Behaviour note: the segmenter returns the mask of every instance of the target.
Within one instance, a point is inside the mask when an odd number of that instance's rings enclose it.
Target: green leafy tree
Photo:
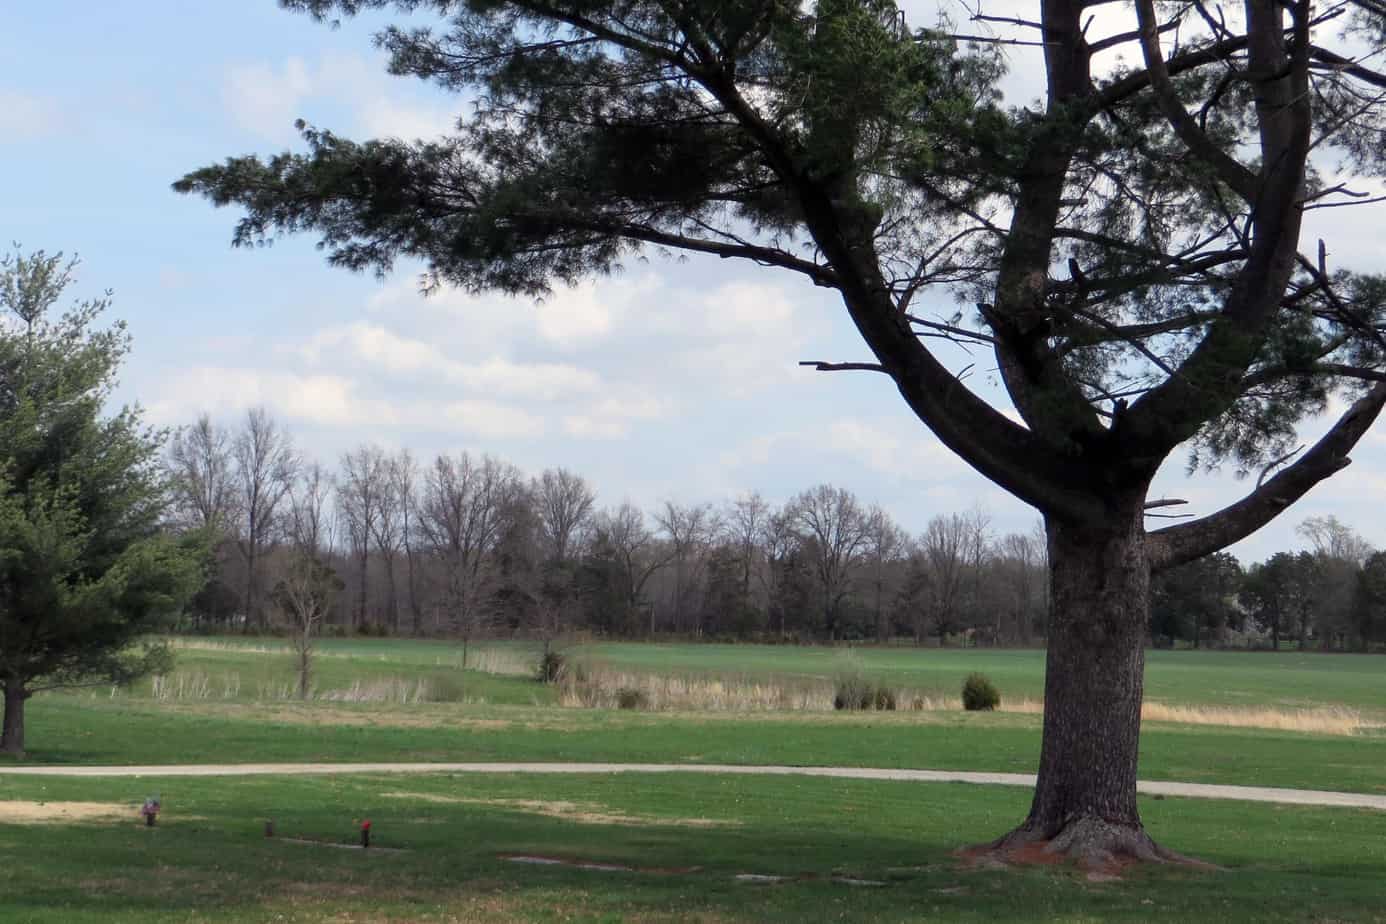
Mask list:
[[[1091,0],[1036,0],[1036,13],[1013,21],[1043,53],[1045,92],[1035,105],[1003,111],[994,92],[998,57],[964,50],[940,31],[910,29],[890,0],[281,0],[285,6],[324,18],[390,8],[432,19],[379,33],[393,73],[418,76],[466,97],[468,114],[448,139],[355,141],[305,126],[306,152],[233,159],[186,175],[175,188],[244,209],[234,241],[251,246],[282,232],[314,231],[332,264],[387,272],[401,256],[425,261],[433,283],[530,294],[612,268],[642,248],[714,255],[792,274],[836,292],[873,358],[814,366],[881,374],[927,428],[978,471],[1041,512],[1046,526],[1052,596],[1043,742],[1035,796],[1026,820],[994,846],[1001,853],[1037,842],[1087,863],[1167,858],[1142,829],[1135,788],[1150,576],[1219,550],[1260,528],[1337,470],[1386,402],[1382,325],[1386,282],[1328,265],[1332,246],[1300,248],[1305,210],[1369,200],[1353,183],[1386,173],[1380,73],[1365,64],[1386,42],[1386,14],[1375,0],[1318,9],[1311,0],[1247,0],[1244,16],[1217,18],[1200,5],[1171,6],[1138,0],[1092,29]],[[1195,465],[1228,462],[1264,477],[1226,510],[1147,532],[1151,480],[1179,447],[1192,447]],[[965,382],[940,337],[991,351],[1005,399],[997,404]],[[1352,404],[1312,448],[1293,456],[1297,421],[1325,410],[1335,391]],[[928,288],[951,290],[962,311],[919,297]],[[1331,155],[1336,181],[1325,180],[1310,156]]]
[[[200,532],[172,538],[159,532],[168,501],[158,462],[162,435],[143,426],[138,409],[126,407],[107,417],[103,410],[130,341],[122,324],[99,330],[92,325],[107,305],[106,298],[78,303],[56,317],[51,312],[72,278],[75,262],[38,252],[27,257],[16,253],[0,263],[0,394],[0,687],[4,695],[2,752],[21,755],[24,748],[24,704],[37,691],[94,683],[124,683],[167,662],[164,648],[133,644],[176,611],[201,587],[205,548]]]
[[[1302,648],[1312,619],[1315,586],[1318,580],[1318,571],[1314,557],[1307,553],[1294,554],[1280,551],[1261,564],[1252,567],[1248,573],[1241,592],[1242,603],[1265,629],[1271,632],[1272,650],[1278,650],[1283,635],[1300,632]]]
[[[1214,633],[1235,622],[1239,614],[1236,604],[1243,580],[1242,568],[1237,559],[1229,553],[1220,552],[1166,571],[1159,575],[1152,584],[1151,614],[1151,631],[1153,636],[1190,641],[1196,649]]]
[[[1374,552],[1367,559],[1358,575],[1354,604],[1354,614],[1356,623],[1358,647],[1365,652],[1373,644],[1386,640],[1386,552]]]

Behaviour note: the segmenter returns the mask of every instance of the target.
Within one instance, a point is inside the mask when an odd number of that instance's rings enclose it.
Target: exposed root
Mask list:
[[[991,843],[959,851],[959,855],[971,866],[989,868],[1023,865],[1052,865],[1072,863],[1094,881],[1108,881],[1120,877],[1124,870],[1139,863],[1171,864],[1211,870],[1216,866],[1188,857],[1158,845],[1141,826],[1114,823],[1092,816],[1083,816],[1067,822],[1058,833],[1048,837],[1043,829],[1028,822]]]

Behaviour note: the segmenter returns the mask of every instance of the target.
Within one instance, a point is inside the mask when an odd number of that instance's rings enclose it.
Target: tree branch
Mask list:
[[[823,361],[800,361],[798,365],[805,367],[811,367],[818,371],[869,371],[889,374],[884,366],[875,363],[855,362],[834,363]]]
[[[1319,441],[1297,461],[1258,487],[1241,500],[1215,513],[1194,521],[1156,531],[1148,535],[1152,572],[1159,572],[1220,550],[1250,535],[1271,521],[1316,485],[1350,464],[1348,453],[1368,430],[1386,405],[1386,382],[1381,382],[1353,404]]]
[[[646,225],[575,217],[569,224],[574,228],[612,234],[661,246],[715,255],[724,259],[737,258],[750,260],[761,265],[785,268],[807,276],[817,285],[836,289],[839,284],[838,276],[831,268],[795,256],[779,249],[750,244],[714,241],[660,230]]]
[[[1249,203],[1256,202],[1261,185],[1255,174],[1211,141],[1180,102],[1172,82],[1159,42],[1159,29],[1155,20],[1154,0],[1136,0],[1136,10],[1140,28],[1141,47],[1155,97],[1168,122],[1191,153],[1214,170],[1218,177]]]

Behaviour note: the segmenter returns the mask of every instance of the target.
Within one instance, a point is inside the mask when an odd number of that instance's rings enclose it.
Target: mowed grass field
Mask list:
[[[407,640],[325,640],[316,663],[314,700],[303,704],[292,697],[294,672],[284,643],[231,639],[181,646],[161,699],[148,679],[127,692],[98,689],[40,696],[28,704],[30,763],[140,764],[273,761],[484,760],[607,761],[830,765],[1033,772],[1038,760],[1041,717],[1035,714],[912,711],[852,713],[700,711],[652,712],[558,707],[554,688],[536,682],[526,673],[538,652],[527,645],[496,645],[474,652],[468,663],[512,673],[462,669],[457,645]],[[1386,793],[1386,730],[1369,727],[1351,736],[1147,721],[1142,739],[1142,778]],[[824,680],[844,671],[858,671],[950,698],[972,669],[990,673],[1005,697],[1039,695],[1043,668],[1042,652],[773,648],[768,646],[592,645],[570,655],[647,672]],[[1160,652],[1151,657],[1149,685],[1169,690],[1174,702],[1303,708],[1348,707],[1374,718],[1386,694],[1386,659],[1363,656]]]
[[[1076,870],[973,870],[952,853],[961,846],[996,836],[1023,817],[1029,794],[1022,789],[957,785],[692,776],[391,776],[112,780],[6,777],[0,765],[0,870],[0,921],[863,920],[1209,920],[1386,921],[1386,813],[1182,799],[1144,799],[1142,811],[1154,835],[1224,870],[1142,869],[1117,882],[1092,882]],[[958,709],[859,713],[709,710],[636,711],[564,707],[557,692],[525,674],[538,652],[528,645],[475,647],[465,671],[455,644],[405,640],[323,640],[310,702],[295,701],[293,668],[282,642],[221,639],[188,642],[169,676],[125,690],[96,689],[38,696],[29,704],[29,764],[123,764],[354,761],[510,760],[833,765],[1034,772],[1039,750],[1041,716],[1030,713],[966,713]],[[1141,778],[1386,793],[1386,682],[1386,659],[1351,655],[1151,652],[1146,676],[1149,694],[1172,704],[1281,709],[1350,709],[1367,721],[1354,735],[1147,721],[1142,738]],[[947,699],[971,670],[989,673],[1005,697],[1038,700],[1042,691],[1043,653],[1028,651],[603,644],[567,651],[592,670],[819,685],[849,672]],[[347,843],[366,816],[374,822],[377,846],[401,848],[371,853],[263,837],[267,817],[284,837]],[[163,796],[167,813],[152,832],[137,826],[134,809],[152,791]],[[610,871],[512,862],[509,853],[633,868]],[[771,881],[738,881],[737,874],[787,877]],[[884,883],[865,885],[834,881],[835,876]]]
[[[1220,871],[1147,867],[1110,882],[1067,869],[972,869],[953,852],[963,838],[997,834],[1025,812],[1025,791],[964,785],[637,775],[561,777],[376,775],[345,778],[61,780],[6,782],[8,800],[31,808],[28,823],[0,825],[0,921],[45,924],[130,922],[821,921],[1381,921],[1386,913],[1386,845],[1378,813],[1185,800],[1146,800],[1141,808],[1152,833],[1223,867]],[[156,790],[166,805],[157,828],[140,827],[131,807]],[[365,817],[374,826],[371,850],[347,849]],[[43,812],[85,812],[85,820],[58,824],[39,819]],[[514,862],[515,855],[553,861],[544,865]],[[263,834],[268,818],[275,819],[276,837]]]

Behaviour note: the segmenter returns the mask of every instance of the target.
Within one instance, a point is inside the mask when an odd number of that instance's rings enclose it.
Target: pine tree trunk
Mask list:
[[[1046,671],[1044,724],[1040,765],[1032,807],[1022,826],[989,846],[1005,855],[1027,848],[1069,857],[1090,868],[1107,868],[1125,859],[1172,860],[1178,857],[1160,848],[1144,832],[1136,801],[1137,758],[1143,685],[1144,635],[1148,617],[1150,575],[1145,546],[1140,506],[1100,530],[1047,522],[1052,600]]]
[[[3,731],[0,735],[0,752],[18,757],[24,754],[24,708],[29,695],[19,678],[10,678],[4,685]]]

